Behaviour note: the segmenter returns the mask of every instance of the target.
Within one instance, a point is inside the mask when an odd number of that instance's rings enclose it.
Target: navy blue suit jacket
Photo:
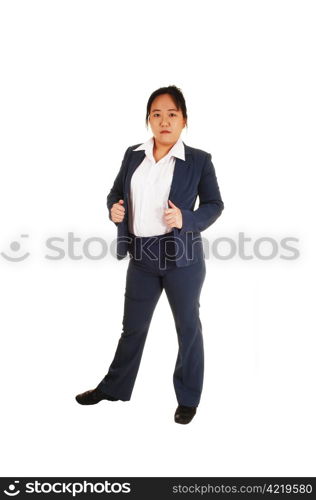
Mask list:
[[[177,242],[178,249],[176,263],[178,267],[186,266],[195,263],[200,258],[204,258],[203,246],[200,233],[210,226],[221,214],[224,208],[211,155],[203,150],[191,147],[184,144],[185,152],[185,161],[176,157],[169,198],[182,212],[183,225],[181,229],[173,228],[172,234]],[[116,254],[118,259],[122,259],[128,254],[128,245],[131,241],[128,225],[129,194],[131,178],[135,170],[142,162],[145,157],[145,150],[132,151],[142,143],[127,148],[119,171],[107,198],[107,203],[110,221],[111,217],[110,210],[112,205],[122,199],[124,200],[125,215],[123,221],[119,223],[115,223],[117,227],[117,249]],[[194,208],[197,196],[199,196],[199,206],[195,211]]]

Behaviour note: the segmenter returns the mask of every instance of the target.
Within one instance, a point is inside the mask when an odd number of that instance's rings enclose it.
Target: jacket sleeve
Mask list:
[[[183,225],[178,234],[182,234],[189,231],[195,232],[199,232],[204,230],[214,223],[216,219],[220,216],[224,208],[224,204],[222,200],[213,163],[211,154],[207,153],[198,188],[199,202],[199,207],[195,211],[181,208]]]
[[[124,155],[120,169],[115,179],[112,187],[107,197],[107,203],[108,213],[109,217],[112,222],[110,210],[111,210],[113,204],[117,202],[121,199],[123,199],[124,172],[125,170],[126,162],[129,151],[132,148],[128,147]],[[113,222],[116,226],[120,223],[117,222]]]

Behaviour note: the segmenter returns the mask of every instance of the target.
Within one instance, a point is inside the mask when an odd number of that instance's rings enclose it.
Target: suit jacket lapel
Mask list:
[[[128,195],[129,193],[131,178],[133,174],[137,167],[141,164],[145,157],[145,152],[144,150],[141,150],[137,151],[133,151],[131,155],[124,184],[124,193]]]
[[[192,155],[190,151],[188,146],[184,143],[185,151],[185,160],[176,157],[175,161],[175,165],[173,174],[171,186],[169,194],[169,199],[174,202],[173,197],[176,192],[177,187],[181,185],[181,181],[183,174],[184,174],[183,169],[190,167],[192,164]]]

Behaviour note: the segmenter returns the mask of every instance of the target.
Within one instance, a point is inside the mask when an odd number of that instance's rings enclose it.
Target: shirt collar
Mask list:
[[[163,158],[164,160],[170,157],[171,156],[179,158],[185,161],[185,153],[184,144],[180,136],[177,141],[172,147],[168,153]],[[145,151],[146,156],[150,158],[151,160],[155,161],[153,155],[154,138],[152,137],[132,151],[146,150]]]

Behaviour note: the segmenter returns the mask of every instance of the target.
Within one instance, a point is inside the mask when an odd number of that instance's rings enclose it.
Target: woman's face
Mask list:
[[[171,145],[177,142],[186,123],[186,121],[182,113],[181,109],[177,110],[175,105],[170,95],[168,94],[163,94],[156,97],[152,103],[148,120],[155,140],[160,145]],[[170,133],[161,133],[164,131],[168,131]]]

